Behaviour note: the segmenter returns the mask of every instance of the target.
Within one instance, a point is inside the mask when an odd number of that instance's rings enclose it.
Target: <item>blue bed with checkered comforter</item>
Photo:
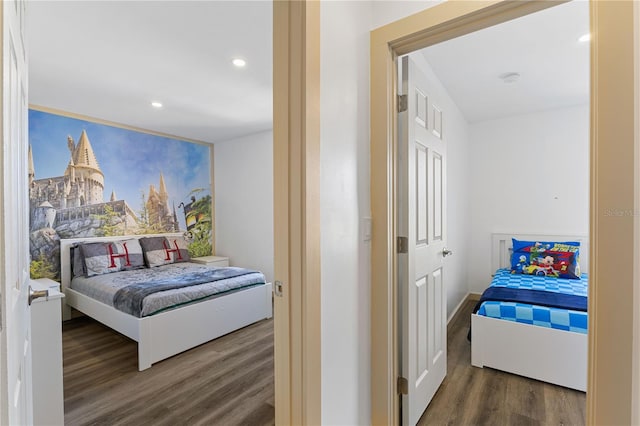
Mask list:
[[[587,312],[534,305],[524,303],[497,301],[484,301],[477,312],[478,315],[552,328],[587,334]],[[498,269],[489,287],[503,287],[515,289],[542,290],[550,292],[586,297],[588,293],[587,273],[583,273],[580,279],[569,279],[517,274],[511,274],[509,269]]]

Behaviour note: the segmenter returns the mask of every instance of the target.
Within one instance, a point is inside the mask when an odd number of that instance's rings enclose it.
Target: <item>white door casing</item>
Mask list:
[[[3,96],[2,111],[2,135],[3,139],[1,183],[1,199],[0,240],[2,244],[0,255],[0,268],[2,280],[0,309],[2,310],[0,365],[0,423],[10,425],[25,425],[32,424],[30,318],[28,302],[29,284],[29,227],[27,155],[28,151],[27,116],[27,62],[24,40],[25,0],[2,1]]]
[[[446,146],[442,139],[442,112],[429,96],[427,79],[410,58],[406,56],[399,59],[401,63],[400,94],[407,95],[407,110],[398,114],[398,163],[397,182],[398,236],[407,238],[406,254],[398,253],[398,281],[400,288],[400,355],[402,376],[408,380],[407,394],[402,396],[402,423],[412,425],[416,424],[446,375],[447,364],[446,301],[444,253],[446,244]]]

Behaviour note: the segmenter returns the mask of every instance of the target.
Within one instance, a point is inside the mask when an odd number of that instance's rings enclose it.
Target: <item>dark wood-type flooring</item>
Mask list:
[[[472,367],[470,363],[470,343],[467,338],[470,322],[470,315],[476,302],[469,299],[448,326],[448,373],[443,383],[419,421],[418,425],[471,425],[512,426],[565,425],[565,426],[584,425],[586,416],[586,398],[585,393],[557,386],[492,369]]]
[[[82,317],[63,323],[64,386],[65,424],[70,425],[269,425],[274,424],[273,339],[273,320],[265,320],[155,364],[151,368],[141,372],[137,371],[137,343],[86,317]]]
[[[263,321],[163,361],[142,372],[137,372],[137,350],[134,342],[88,318],[79,318],[63,324],[65,419],[67,425],[259,425],[274,423],[273,366],[273,320]],[[470,366],[470,344],[466,338],[474,301],[467,301],[448,326],[448,374],[427,410],[419,421],[419,425],[567,425],[585,425],[586,401],[583,393],[487,368],[481,369]]]

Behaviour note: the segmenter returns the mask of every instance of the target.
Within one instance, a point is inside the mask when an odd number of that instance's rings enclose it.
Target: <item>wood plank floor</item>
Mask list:
[[[84,316],[64,323],[63,334],[65,425],[274,425],[273,338],[273,320],[265,320],[153,365],[150,369],[141,372],[137,371],[137,346],[135,342]]]
[[[150,369],[138,373],[136,343],[88,318],[78,318],[63,325],[65,413],[66,425],[274,425],[273,388],[273,321],[266,320],[156,364]],[[470,344],[466,339],[474,300],[465,303],[448,328],[448,375],[427,410],[419,421],[419,425],[585,425],[586,402],[584,393],[485,368],[481,369],[470,366]]]
[[[470,323],[470,316],[476,301],[467,301],[448,327],[448,372],[446,378],[427,409],[419,421],[418,425],[489,425],[493,426],[506,425],[535,425],[584,425],[586,416],[586,394],[581,392],[510,374],[487,368],[482,369],[470,366],[470,342],[466,341]]]

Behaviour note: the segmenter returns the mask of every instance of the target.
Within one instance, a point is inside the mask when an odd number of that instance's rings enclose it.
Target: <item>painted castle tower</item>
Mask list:
[[[95,204],[103,202],[104,184],[104,175],[101,170],[92,148],[85,130],[83,130],[77,145],[71,136],[68,137],[68,148],[71,154],[69,163],[64,173],[65,181],[65,193],[63,199],[66,199],[66,205],[62,208],[76,207],[88,204]]]
[[[153,184],[150,185],[149,192],[145,206],[147,211],[148,219],[149,223],[164,231],[177,231],[178,227],[177,216],[174,208],[173,212],[170,211],[168,203],[169,202],[169,198],[163,174],[161,172],[160,175],[159,190],[156,190]]]
[[[42,179],[36,180],[31,147],[29,147],[29,180],[31,208],[35,208],[45,201],[49,203],[57,210],[78,207],[86,205],[102,203],[104,190],[104,175],[98,163],[86,132],[84,129],[77,144],[70,135],[67,142],[70,153],[70,159],[63,176]]]

